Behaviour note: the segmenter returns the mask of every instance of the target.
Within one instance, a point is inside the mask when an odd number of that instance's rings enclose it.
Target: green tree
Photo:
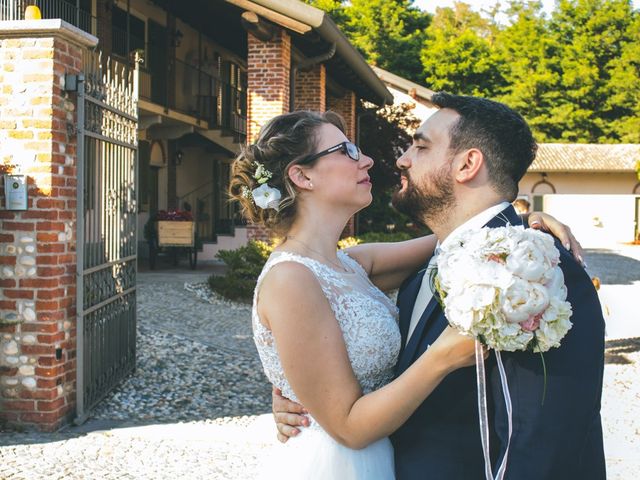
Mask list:
[[[528,121],[538,141],[550,141],[560,137],[562,132],[558,127],[549,123],[549,110],[556,105],[563,95],[559,88],[560,72],[554,67],[556,46],[554,39],[549,35],[548,23],[542,12],[542,4],[538,2],[527,2],[515,0],[510,3],[505,12],[509,20],[507,25],[496,32],[493,54],[496,58],[495,62],[499,65],[505,82],[500,91],[495,92],[497,99],[518,110]]]
[[[427,36],[421,53],[425,82],[431,89],[444,90],[454,93],[485,96],[493,96],[504,83],[496,57],[491,54],[495,30],[495,25],[480,14],[471,10],[470,5],[456,1],[453,8],[438,8],[431,24],[427,29]]]
[[[412,141],[411,133],[416,130],[421,121],[413,115],[410,104],[384,106],[380,108],[369,105],[362,106],[359,116],[360,120],[360,146],[363,151],[374,159],[374,165],[369,172],[372,182],[373,203],[360,213],[358,222],[360,233],[369,231],[384,232],[387,225],[396,225],[396,231],[407,231],[406,225],[411,223],[409,218],[401,214],[391,207],[390,203],[393,192],[398,188],[400,181],[399,172],[395,164],[397,159],[408,148]],[[415,228],[408,227],[414,234]]]
[[[557,104],[551,107],[549,113],[549,123],[559,130],[561,141],[578,142],[608,142],[620,140],[620,135],[614,130],[617,120],[625,113],[619,104],[609,101],[619,87],[616,77],[612,79],[612,72],[617,70],[622,78],[626,77],[625,69],[620,67],[618,59],[628,42],[638,42],[637,38],[628,38],[632,16],[630,0],[560,0],[551,18],[550,32],[557,47],[555,59],[560,77],[559,91],[564,92]]]
[[[616,118],[611,120],[609,126],[612,136],[625,143],[640,143],[640,12],[636,11],[632,12],[633,18],[628,27],[625,40],[622,45],[620,54],[610,62],[610,79],[608,83],[608,97],[607,104],[609,109],[616,112]],[[638,165],[638,171],[640,176],[640,159]]]
[[[422,67],[420,60],[420,50],[426,37],[425,31],[429,23],[430,16],[412,5],[410,0],[352,0],[346,10],[349,19],[347,29],[353,43],[363,54],[369,62],[413,81],[421,81]]]
[[[353,0],[349,2],[334,0],[310,0],[306,2],[327,12],[369,63],[390,71],[413,81],[422,82],[422,66],[420,60],[420,51],[425,38],[425,32],[430,20],[430,15],[413,6],[411,0]]]

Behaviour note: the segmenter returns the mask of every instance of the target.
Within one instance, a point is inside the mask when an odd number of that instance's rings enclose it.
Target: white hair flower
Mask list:
[[[281,197],[281,193],[278,189],[270,187],[266,184],[262,184],[261,186],[255,189],[251,192],[254,202],[257,206],[263,209],[267,209],[271,208],[278,211]]]
[[[252,198],[252,194],[250,189],[246,186],[242,186],[241,189],[241,195],[243,198],[250,199]]]

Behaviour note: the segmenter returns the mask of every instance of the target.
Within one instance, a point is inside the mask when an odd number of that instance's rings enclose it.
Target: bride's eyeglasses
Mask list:
[[[310,163],[318,158],[332,153],[337,151],[341,151],[354,161],[359,161],[360,157],[360,150],[356,144],[346,141],[339,144],[317,153],[309,156],[297,163],[300,164],[306,164]]]

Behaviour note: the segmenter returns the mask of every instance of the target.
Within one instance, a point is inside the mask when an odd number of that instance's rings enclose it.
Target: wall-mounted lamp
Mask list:
[[[26,7],[25,12],[25,20],[40,20],[42,17],[40,9],[36,6],[35,5],[31,5]]]
[[[181,165],[183,156],[183,152],[181,150],[177,150],[174,157],[174,165],[177,165],[175,166]]]
[[[184,36],[184,34],[178,29],[177,29],[173,31],[171,40],[172,46],[177,47],[179,47]]]

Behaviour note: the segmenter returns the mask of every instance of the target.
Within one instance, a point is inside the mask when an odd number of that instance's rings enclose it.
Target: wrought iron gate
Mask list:
[[[102,61],[96,53],[85,52],[84,74],[67,78],[67,89],[77,91],[77,175],[78,179],[77,220],[77,423],[84,422],[91,409],[113,388],[134,370],[136,353],[137,191],[137,101],[138,94],[137,67],[131,70]]]

